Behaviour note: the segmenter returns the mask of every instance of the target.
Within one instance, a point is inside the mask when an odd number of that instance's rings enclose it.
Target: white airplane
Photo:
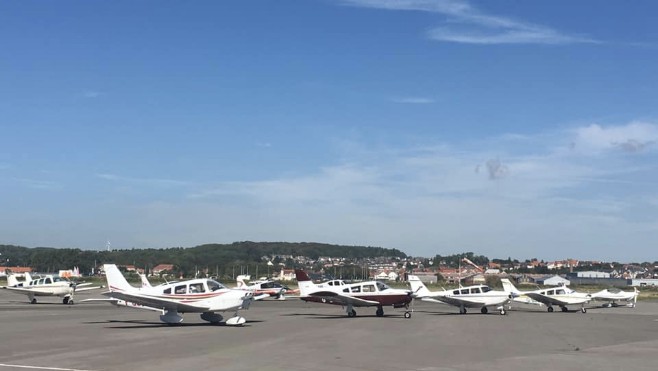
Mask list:
[[[270,280],[259,280],[252,282],[248,284],[244,281],[249,280],[250,276],[246,275],[240,275],[236,278],[237,284],[238,284],[236,288],[242,290],[247,290],[253,292],[255,296],[266,295],[281,300],[285,300],[284,294],[291,291],[288,287],[283,285],[280,283]]]
[[[299,286],[300,294],[299,299],[309,302],[315,302],[345,306],[348,317],[356,317],[356,312],[353,307],[377,307],[376,314],[379,318],[384,315],[384,306],[392,306],[395,308],[408,308],[409,304],[412,300],[411,291],[391,288],[382,282],[372,281],[351,284],[347,284],[339,280],[335,280],[316,285],[303,270],[296,269],[295,272]],[[411,318],[411,312],[407,310],[404,314],[405,318]]]
[[[525,296],[538,302],[545,304],[548,312],[554,312],[553,305],[559,306],[563,312],[568,311],[567,306],[570,305],[581,305],[581,312],[586,313],[587,309],[583,306],[591,300],[591,295],[587,293],[583,293],[577,292],[565,286],[561,286],[554,288],[547,288],[530,291],[520,291],[509,281],[503,284],[505,290],[516,296]]]
[[[123,300],[128,303],[157,309],[161,312],[160,319],[163,323],[174,324],[183,322],[182,313],[201,313],[201,319],[213,323],[220,323],[224,318],[216,312],[235,311],[235,315],[226,321],[226,325],[242,325],[246,322],[245,318],[238,315],[239,309],[248,309],[254,297],[253,293],[240,290],[229,289],[218,282],[210,279],[196,279],[160,285],[153,287],[144,287],[140,289],[131,286],[114,264],[104,264],[109,291],[102,294],[111,298]]]
[[[591,294],[591,299],[598,301],[605,301],[604,307],[615,307],[619,305],[618,302],[627,302],[626,306],[633,308],[636,307],[637,299],[639,292],[635,286],[634,291],[630,292],[622,291],[618,289],[605,289],[595,293]]]
[[[542,306],[545,304],[540,302],[533,299],[522,293],[512,284],[510,280],[506,278],[502,278],[501,281],[504,291],[512,297],[511,301],[515,303],[528,304]],[[510,304],[510,310],[511,308],[511,302]]]
[[[77,283],[56,275],[47,275],[37,278],[32,278],[29,273],[25,273],[25,280],[20,282],[14,274],[8,276],[7,281],[8,285],[1,288],[26,295],[32,305],[37,303],[36,296],[53,296],[62,297],[62,304],[74,304],[73,296],[76,291],[80,291],[96,289],[101,287],[85,287],[93,284],[91,283]]]
[[[482,314],[488,314],[488,307],[495,307],[501,315],[506,315],[504,304],[509,303],[510,299],[510,294],[503,291],[494,290],[485,285],[477,285],[466,287],[462,287],[452,290],[430,291],[416,275],[409,275],[408,279],[415,298],[425,301],[452,305],[460,308],[460,314],[465,314],[468,308],[479,308]]]

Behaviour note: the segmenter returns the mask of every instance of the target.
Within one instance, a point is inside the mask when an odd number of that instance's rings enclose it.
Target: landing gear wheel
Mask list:
[[[69,297],[64,297],[62,301],[63,304],[69,304]]]
[[[460,314],[466,314],[467,312],[466,308],[460,308]]]
[[[487,314],[488,312],[488,308],[486,307],[482,307],[481,309],[481,313],[483,314]]]
[[[36,298],[32,298],[34,299],[31,299],[30,303],[32,304],[36,304],[37,303],[37,299]]]
[[[381,307],[377,309],[376,314],[377,317],[383,317],[384,313],[383,307],[382,309]]]
[[[404,313],[404,318],[408,318],[407,319],[411,317],[411,312],[407,311]]]
[[[582,306],[581,311],[582,313],[586,313],[587,311],[587,309],[583,307]]]
[[[354,310],[349,311],[347,313],[348,317],[356,317],[356,311]]]
[[[506,313],[505,309],[501,309],[500,312],[501,315],[505,315]]]
[[[562,312],[566,312],[569,310],[565,307],[561,307]]]
[[[553,312],[554,311],[553,307],[549,306],[547,309],[548,312]]]

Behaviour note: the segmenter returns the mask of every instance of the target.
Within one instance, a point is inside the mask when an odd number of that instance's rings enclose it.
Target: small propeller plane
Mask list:
[[[160,321],[169,324],[177,324],[183,321],[182,313],[201,313],[201,319],[212,323],[220,323],[224,318],[216,312],[235,311],[235,315],[224,322],[230,326],[242,325],[246,322],[245,318],[238,315],[239,309],[248,309],[254,297],[253,293],[242,290],[229,289],[220,283],[210,279],[198,279],[164,284],[152,287],[135,288],[128,283],[115,264],[104,264],[109,291],[102,294],[111,298],[123,300],[131,306],[143,306],[151,308],[156,308],[161,312]]]
[[[252,291],[254,295],[258,296],[266,294],[270,297],[273,297],[280,300],[285,300],[284,294],[291,291],[288,287],[283,285],[280,283],[270,280],[259,280],[252,282],[248,284],[244,281],[249,280],[250,276],[243,275],[239,275],[236,280],[237,280],[237,289],[244,290]]]
[[[618,302],[627,302],[626,306],[633,308],[636,306],[637,300],[639,292],[635,286],[633,292],[624,291],[617,289],[605,289],[595,293],[591,294],[592,300],[599,301],[604,301],[608,303],[603,304],[603,307],[615,307],[619,306]]]
[[[488,285],[477,285],[465,287],[460,287],[454,290],[430,291],[416,275],[409,275],[408,278],[414,297],[424,301],[453,305],[459,307],[460,314],[465,314],[468,308],[480,308],[481,314],[488,314],[488,307],[495,307],[501,315],[506,315],[504,304],[509,303],[511,297],[508,293],[491,289]]]
[[[344,306],[348,317],[356,317],[356,312],[353,307],[377,307],[376,314],[379,318],[384,315],[384,306],[392,306],[395,308],[404,308],[408,309],[409,304],[412,300],[411,291],[407,290],[394,289],[381,282],[375,281],[371,281],[349,284],[339,280],[328,281],[322,284],[314,284],[307,274],[302,270],[296,268],[295,272],[300,291],[299,299],[309,302],[316,302]],[[411,312],[407,310],[404,314],[405,318],[411,318]]]
[[[587,310],[584,305],[591,300],[591,295],[587,293],[583,293],[577,292],[565,286],[559,286],[555,288],[547,288],[530,291],[520,291],[509,281],[503,284],[505,290],[514,296],[525,296],[538,302],[545,304],[549,313],[554,311],[553,305],[559,306],[564,313],[568,311],[567,305],[581,305],[581,312],[585,314]]]
[[[37,304],[37,296],[53,296],[62,297],[62,304],[74,304],[73,297],[76,291],[80,291],[96,289],[101,287],[85,287],[93,284],[91,283],[77,283],[56,275],[47,275],[37,278],[32,278],[29,273],[25,273],[25,281],[19,281],[15,275],[9,275],[7,279],[8,285],[1,288],[26,295],[31,304]]]

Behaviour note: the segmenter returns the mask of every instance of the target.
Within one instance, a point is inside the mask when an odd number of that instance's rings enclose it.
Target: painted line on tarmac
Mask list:
[[[4,364],[0,363],[0,367],[8,367],[19,368],[34,369],[45,370],[66,371],[92,371],[90,370],[77,369],[67,368],[48,367],[36,366],[19,365],[15,364]]]

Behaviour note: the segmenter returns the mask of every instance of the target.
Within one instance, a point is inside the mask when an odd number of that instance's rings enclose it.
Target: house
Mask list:
[[[169,272],[173,272],[174,268],[174,264],[160,264],[156,266],[151,270],[153,276],[154,275],[158,275],[163,274]]]

